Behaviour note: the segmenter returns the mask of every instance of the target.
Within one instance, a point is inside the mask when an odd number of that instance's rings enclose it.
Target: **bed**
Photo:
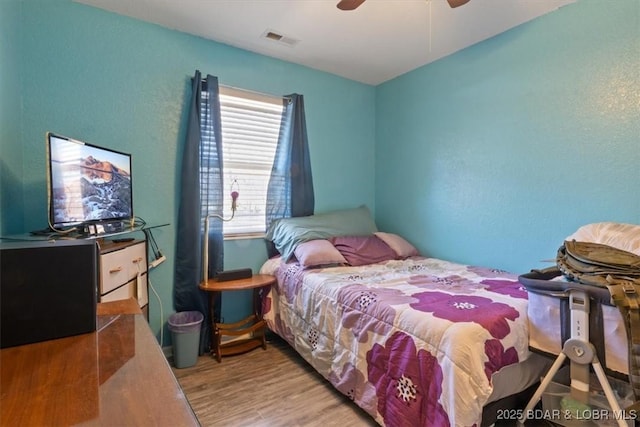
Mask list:
[[[509,411],[499,410],[483,420],[483,411],[488,405],[523,391],[535,384],[548,368],[548,359],[529,352],[527,294],[515,275],[500,270],[470,266],[421,256],[410,243],[398,235],[378,232],[371,220],[353,220],[351,226],[335,226],[335,220],[318,222],[315,217],[307,222],[296,218],[285,220],[286,236],[277,227],[267,234],[282,254],[264,263],[261,273],[276,275],[277,281],[263,300],[263,314],[269,329],[284,339],[309,363],[335,387],[367,412],[381,425],[477,426],[489,424],[497,419],[516,419]]]

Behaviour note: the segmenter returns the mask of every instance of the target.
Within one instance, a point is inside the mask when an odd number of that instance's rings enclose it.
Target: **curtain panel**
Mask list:
[[[313,214],[315,201],[307,133],[303,95],[297,94],[286,95],[275,157],[267,192],[266,213],[266,225],[267,231],[275,218],[308,216]],[[278,253],[271,241],[267,241],[267,251],[270,258]]]
[[[187,132],[182,156],[175,268],[174,303],[176,312],[189,311],[200,311],[204,316],[200,338],[199,353],[203,354],[210,349],[211,321],[208,305],[208,295],[199,289],[199,284],[203,279],[203,247],[204,219],[208,213],[222,215],[222,145],[218,81],[216,77],[208,75],[204,84],[200,72],[196,71],[192,81],[191,101],[189,105]],[[223,269],[223,245],[222,222],[211,220],[209,238],[209,271],[211,276]],[[216,313],[216,321],[221,317]],[[215,307],[221,307],[218,301]]]

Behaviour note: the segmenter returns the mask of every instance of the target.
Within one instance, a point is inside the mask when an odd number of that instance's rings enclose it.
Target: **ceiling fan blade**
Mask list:
[[[341,0],[337,5],[338,8],[345,11],[353,10],[360,6],[365,0]]]
[[[451,8],[455,8],[463,5],[470,1],[471,0],[447,0]]]

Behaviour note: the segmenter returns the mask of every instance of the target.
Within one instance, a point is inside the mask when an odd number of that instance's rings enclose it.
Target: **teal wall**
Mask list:
[[[0,234],[6,234],[21,231],[23,227],[22,156],[22,148],[20,142],[21,118],[20,74],[21,48],[20,16],[21,4],[15,1],[0,1],[0,148]]]
[[[134,212],[151,224],[171,223],[153,232],[168,260],[150,273],[151,282],[162,299],[165,320],[173,311],[173,275],[176,239],[178,171],[186,127],[186,107],[190,94],[190,79],[196,69],[218,76],[220,83],[272,94],[300,93],[304,95],[316,196],[316,210],[320,211],[366,204],[374,209],[375,88],[315,70],[270,58],[65,0],[12,0],[2,10],[21,11],[19,19],[6,31],[17,47],[2,52],[3,73],[6,61],[19,63],[19,68],[3,78],[3,86],[18,86],[22,103],[19,111],[24,125],[9,138],[3,137],[2,148],[8,147],[18,180],[23,204],[3,206],[3,217],[20,217],[19,229],[2,221],[2,233],[39,229],[46,225],[45,131],[52,131],[95,144],[131,153],[133,157]],[[264,241],[258,239],[226,241],[225,268],[250,267],[257,271],[266,258]],[[224,294],[223,315],[227,321],[237,320],[249,314],[251,300],[242,294]],[[159,303],[150,294],[150,325],[158,335],[160,330]]]
[[[499,267],[520,273],[542,265],[539,260],[552,258],[561,240],[583,223],[606,220],[640,223],[640,0],[583,0],[377,87],[373,87],[64,0],[0,0],[1,48],[0,231],[4,234],[42,228],[46,223],[45,132],[49,130],[133,154],[135,213],[150,223],[171,223],[153,232],[168,261],[151,272],[151,281],[163,301],[164,319],[160,319],[158,302],[150,295],[151,325],[156,334],[173,309],[172,293],[176,227],[178,171],[191,77],[195,69],[218,76],[220,83],[273,94],[301,93],[305,96],[317,211],[368,204],[375,212],[379,228],[405,235],[425,253],[447,259]],[[266,257],[262,239],[225,242],[226,268],[251,267],[256,271]],[[250,306],[248,294],[224,294],[223,314],[228,322],[245,316]]]
[[[612,221],[640,224],[640,0],[581,0],[568,6],[377,87],[376,110],[376,217],[379,227],[406,235],[425,254],[461,262],[499,267],[518,273],[548,265],[540,261],[552,258],[565,237],[585,223]]]

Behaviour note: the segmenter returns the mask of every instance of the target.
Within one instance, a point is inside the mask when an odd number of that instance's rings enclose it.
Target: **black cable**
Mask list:
[[[146,225],[146,221],[145,221],[140,217],[136,216],[135,218],[134,216],[134,223],[133,221],[134,226],[139,227],[143,227]]]
[[[155,259],[161,258],[162,254],[153,235],[151,231],[151,229],[144,229],[143,232],[144,232],[148,242],[149,242]]]
[[[153,259],[157,259],[158,257],[156,249],[153,244],[151,238],[150,234],[150,230],[146,229],[142,230],[145,235],[147,243],[149,248],[153,254]]]
[[[149,234],[151,238],[152,244],[154,246],[156,254],[156,258],[158,258],[162,256],[162,254],[158,245],[150,229]]]

